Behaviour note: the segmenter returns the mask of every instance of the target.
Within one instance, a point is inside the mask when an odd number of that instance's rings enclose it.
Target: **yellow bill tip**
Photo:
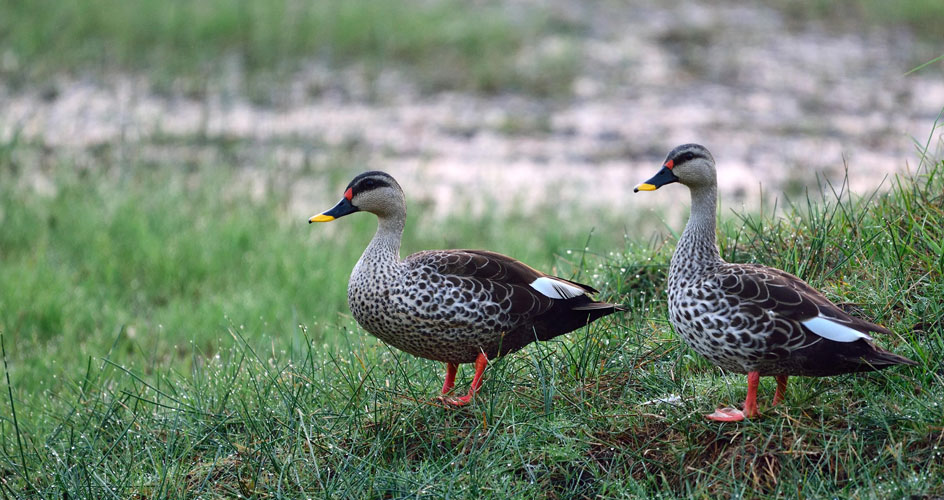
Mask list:
[[[320,214],[313,216],[309,219],[309,223],[318,222],[329,222],[335,220],[335,217],[328,215],[323,214]]]
[[[657,189],[657,188],[654,184],[643,183],[638,185],[634,188],[634,192],[643,191],[653,191]]]

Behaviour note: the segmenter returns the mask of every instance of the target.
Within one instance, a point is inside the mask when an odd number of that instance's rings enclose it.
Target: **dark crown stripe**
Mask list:
[[[676,147],[667,155],[666,162],[672,161],[674,167],[697,158],[708,159],[712,159],[706,148],[698,144],[692,144],[686,144]]]
[[[348,184],[348,188],[351,188],[354,193],[362,192],[377,189],[383,187],[391,187],[397,183],[390,175],[380,171],[368,171],[357,176]],[[373,186],[367,187],[366,185],[368,181],[373,181]]]

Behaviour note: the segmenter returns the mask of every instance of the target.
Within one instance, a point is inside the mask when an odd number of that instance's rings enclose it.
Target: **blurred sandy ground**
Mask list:
[[[242,97],[237,68],[202,96],[155,94],[143,79],[115,74],[95,81],[61,79],[51,96],[47,89],[0,89],[0,136],[8,138],[17,130],[23,139],[75,155],[106,144],[118,144],[164,161],[201,161],[201,146],[187,147],[166,139],[193,136],[252,144],[266,153],[236,157],[248,183],[261,182],[270,171],[296,171],[341,146],[366,152],[354,170],[381,169],[393,173],[414,197],[443,213],[454,210],[481,212],[502,201],[523,209],[549,201],[567,213],[598,207],[617,212],[675,203],[679,196],[632,195],[631,187],[655,172],[668,149],[683,142],[706,144],[719,162],[723,204],[734,208],[755,206],[762,186],[766,197],[781,197],[785,189],[816,185],[816,173],[839,183],[847,164],[853,190],[864,194],[878,187],[886,175],[917,165],[914,140],[925,142],[944,103],[944,66],[940,62],[913,74],[904,75],[931,53],[904,30],[832,30],[825,24],[798,25],[774,9],[726,2],[644,2],[628,7],[616,2],[558,2],[549,6],[591,28],[576,44],[582,63],[571,97],[485,96],[450,92],[424,96],[406,73],[387,69],[371,84],[357,68],[340,71],[313,65],[298,74],[289,92],[275,104],[258,105]],[[292,204],[301,215],[310,215],[313,194],[342,188],[315,171],[292,182]],[[572,42],[548,38],[534,50],[573,50]],[[38,175],[34,187],[55,185]]]

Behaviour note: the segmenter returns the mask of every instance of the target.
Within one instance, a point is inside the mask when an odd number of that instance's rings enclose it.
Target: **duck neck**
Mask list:
[[[405,214],[404,216],[386,217],[378,217],[379,221],[378,228],[373,238],[361,257],[359,265],[369,259],[373,264],[386,265],[398,263],[400,259],[399,252],[403,232],[405,224]]]
[[[670,275],[675,274],[684,269],[688,272],[697,271],[716,265],[722,262],[716,242],[716,222],[717,190],[715,186],[711,186],[691,188],[691,197],[692,203],[690,217],[673,255],[671,264]]]

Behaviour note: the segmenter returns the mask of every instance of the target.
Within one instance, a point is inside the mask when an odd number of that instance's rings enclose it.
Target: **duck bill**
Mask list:
[[[359,211],[359,209],[355,206],[345,197],[332,208],[322,213],[309,218],[309,223],[318,222],[329,222],[349,214]]]
[[[669,168],[663,166],[661,170],[654,176],[645,182],[638,185],[634,188],[634,192],[645,191],[653,191],[664,185],[680,181],[678,178]]]

